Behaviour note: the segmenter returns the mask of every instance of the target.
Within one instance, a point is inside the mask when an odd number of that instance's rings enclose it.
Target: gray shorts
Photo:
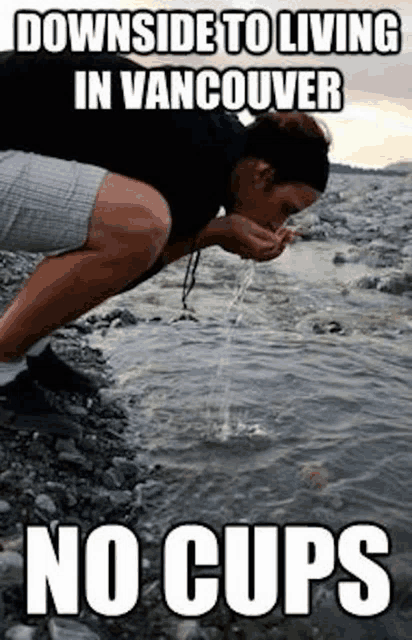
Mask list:
[[[99,167],[20,151],[0,151],[0,250],[51,253],[76,249],[83,245],[87,237],[90,218],[95,206],[96,194],[109,171]]]

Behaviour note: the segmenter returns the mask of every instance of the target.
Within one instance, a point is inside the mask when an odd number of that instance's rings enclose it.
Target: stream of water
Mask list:
[[[395,533],[399,549],[409,544],[412,521],[411,491],[412,487],[411,429],[412,301],[408,298],[348,289],[350,280],[372,270],[355,263],[340,268],[332,264],[333,246],[315,242],[296,245],[276,262],[253,267],[217,250],[202,258],[197,287],[190,300],[201,322],[168,322],[176,312],[185,264],[179,265],[131,294],[126,303],[137,314],[147,310],[148,300],[161,311],[163,320],[110,331],[104,338],[94,335],[91,344],[102,349],[114,371],[118,393],[127,398],[130,414],[129,445],[145,451],[166,467],[182,470],[182,483],[189,472],[201,474],[208,488],[195,494],[176,510],[176,520],[221,518],[225,522],[232,520],[292,522],[309,521],[336,527],[358,520],[379,522]],[[337,322],[338,331],[313,331],[313,327],[324,322]],[[213,272],[220,278],[209,287]]]

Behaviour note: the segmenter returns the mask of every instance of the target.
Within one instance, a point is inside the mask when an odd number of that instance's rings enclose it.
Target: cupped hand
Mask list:
[[[225,250],[239,255],[243,258],[248,258],[260,262],[272,260],[280,255],[284,250],[287,244],[292,242],[296,234],[293,230],[283,227],[275,229],[261,226],[255,222],[238,214],[233,213],[224,218],[225,223],[224,232],[219,239],[219,243]]]

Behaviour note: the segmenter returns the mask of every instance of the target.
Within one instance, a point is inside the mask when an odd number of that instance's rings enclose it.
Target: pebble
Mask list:
[[[6,640],[33,640],[37,630],[37,628],[32,626],[20,625],[21,624],[13,626],[6,631],[4,636]]]
[[[404,246],[401,250],[402,255],[410,257],[411,256],[412,258],[412,243]]]
[[[134,500],[134,505],[139,508],[142,507],[143,503],[143,497],[142,486],[143,485],[139,484],[133,488]]]
[[[112,322],[112,326],[116,328],[128,326],[137,324],[138,320],[134,314],[127,309],[116,309],[106,314],[102,319],[102,321],[107,323],[109,326]]]
[[[85,417],[88,415],[88,411],[85,407],[69,403],[65,403],[65,410],[72,415],[79,417]]]
[[[176,640],[209,640],[209,637],[207,633],[199,624],[197,620],[183,620],[178,623],[176,631]]]
[[[0,500],[0,514],[2,514],[6,513],[11,510],[11,506],[10,503],[4,500]]]
[[[66,498],[68,507],[71,508],[77,505],[78,502],[77,499],[71,492],[67,491],[66,494]]]
[[[127,490],[123,491],[110,491],[109,494],[110,501],[112,502],[113,506],[124,506],[131,502],[132,498],[132,492]]]
[[[56,505],[50,497],[46,494],[39,494],[35,500],[35,506],[40,510],[47,513],[52,515],[52,514],[56,513],[57,509]]]
[[[69,620],[60,618],[50,618],[48,625],[51,640],[100,640],[100,637],[88,627],[84,624]]]
[[[52,491],[65,491],[66,488],[64,484],[60,482],[51,481],[47,481],[46,483],[46,487]]]
[[[72,323],[68,323],[65,327],[73,328],[72,327],[77,329],[80,333],[85,334],[89,334],[93,332],[93,328],[85,321],[81,321],[77,321]]]
[[[144,483],[139,483],[135,485],[133,491],[136,497],[142,496],[143,498],[148,499],[152,498],[159,494],[162,491],[163,487],[162,483],[157,481],[149,480]]]
[[[75,452],[77,452],[74,439],[70,438],[57,438],[55,446],[56,451]]]
[[[114,468],[110,468],[104,472],[102,479],[102,484],[108,489],[120,489],[123,483],[124,479],[121,473],[118,469]]]
[[[112,460],[113,467],[114,467],[123,473],[125,476],[130,477],[134,476],[136,474],[137,468],[136,464],[132,461],[128,460],[127,458],[121,457],[114,457]]]
[[[58,460],[61,462],[67,462],[78,466],[90,471],[93,469],[93,463],[90,461],[78,451],[72,452],[67,451],[63,451],[58,454]]]
[[[23,583],[23,568],[24,564],[22,555],[15,551],[4,551],[0,553],[0,587],[6,587]]]

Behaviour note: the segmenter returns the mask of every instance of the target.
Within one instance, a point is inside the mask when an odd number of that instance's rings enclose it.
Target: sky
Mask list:
[[[341,70],[345,80],[345,108],[340,112],[319,114],[318,119],[325,122],[332,135],[331,160],[361,166],[384,167],[391,163],[412,160],[412,6],[411,2],[375,1],[349,1],[320,2],[316,0],[262,0],[257,6],[255,0],[239,0],[234,2],[225,0],[193,0],[189,3],[178,0],[9,0],[0,6],[0,51],[13,48],[12,20],[14,11],[22,9],[34,9],[40,12],[52,9],[87,9],[172,10],[214,10],[219,14],[224,9],[252,11],[258,8],[267,11],[274,19],[277,12],[283,10],[325,10],[370,11],[391,10],[397,12],[402,22],[402,51],[395,55],[363,54],[287,56],[279,54],[273,46],[266,55],[256,56],[241,53],[236,56],[226,54],[220,45],[217,54],[206,56],[194,54],[182,56],[172,55],[144,56],[130,55],[146,66],[153,66],[164,63],[181,64],[195,68],[211,66],[221,70],[229,66],[238,66],[244,68],[261,66],[292,67],[333,67]],[[246,112],[241,112],[240,117],[246,124],[253,118]]]

